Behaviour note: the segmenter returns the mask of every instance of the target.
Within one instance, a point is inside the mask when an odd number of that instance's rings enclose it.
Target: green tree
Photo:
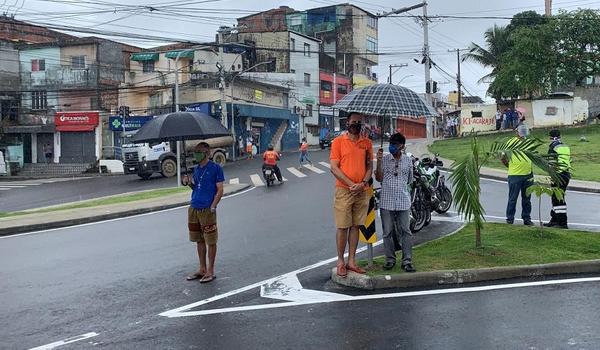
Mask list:
[[[469,51],[462,56],[462,60],[465,61],[471,60],[493,70],[490,73],[486,75],[479,80],[480,82],[488,78],[494,78],[500,69],[500,63],[499,58],[510,49],[508,38],[508,32],[504,26],[493,25],[494,26],[486,30],[484,34],[485,43],[485,47],[480,46],[479,44],[473,43],[469,46]]]
[[[548,161],[546,157],[535,150],[545,143],[536,138],[510,139],[494,142],[487,151],[478,143],[477,133],[471,133],[471,152],[466,154],[464,158],[458,160],[451,165],[453,171],[450,177],[453,183],[453,194],[457,211],[467,221],[475,224],[475,248],[482,248],[481,233],[485,220],[485,211],[480,200],[481,189],[480,184],[480,171],[490,160],[504,156],[510,159],[513,155],[518,158],[527,157],[539,168],[548,174],[556,181],[561,181],[555,170],[555,164]]]

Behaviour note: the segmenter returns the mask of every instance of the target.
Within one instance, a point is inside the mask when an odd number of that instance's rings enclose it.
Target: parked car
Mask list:
[[[327,135],[319,140],[319,144],[321,149],[325,149],[326,147],[330,147],[333,140],[334,139],[342,133],[342,131],[336,131],[332,133],[331,132],[327,134]]]

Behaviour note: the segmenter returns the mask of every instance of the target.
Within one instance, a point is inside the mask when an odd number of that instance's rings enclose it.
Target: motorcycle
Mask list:
[[[417,187],[411,184],[410,186],[411,202],[412,203],[410,212],[409,214],[410,222],[409,226],[412,233],[415,233],[419,231],[424,227],[427,220],[428,216],[430,217],[430,213],[427,208],[423,204],[423,196],[421,190]],[[375,209],[378,211],[379,207],[381,192],[381,188],[374,188],[375,198]]]
[[[424,201],[429,210],[430,213],[434,211],[440,214],[447,212],[450,208],[453,200],[452,194],[445,182],[445,176],[441,174],[438,167],[443,166],[443,162],[438,159],[437,153],[432,159],[426,155],[420,161],[417,157],[414,162],[415,170],[415,176],[418,180],[418,187],[421,188],[424,195]]]
[[[276,178],[275,170],[273,166],[263,165],[262,172],[263,170],[263,177],[265,180],[267,188],[268,187],[272,186],[275,182]]]

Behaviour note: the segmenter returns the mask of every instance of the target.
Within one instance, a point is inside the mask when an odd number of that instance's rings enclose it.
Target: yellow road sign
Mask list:
[[[359,238],[361,242],[368,243],[374,243],[377,241],[376,228],[376,224],[375,217],[376,219],[375,204],[375,197],[373,189],[369,187],[369,191],[371,195],[369,202],[368,212],[365,224],[360,226],[359,231]]]

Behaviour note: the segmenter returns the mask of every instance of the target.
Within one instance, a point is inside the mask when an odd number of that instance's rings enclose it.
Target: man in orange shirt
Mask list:
[[[364,224],[367,215],[369,200],[369,195],[367,191],[369,181],[372,175],[372,160],[373,148],[372,143],[368,138],[361,136],[362,123],[363,115],[356,113],[351,113],[348,119],[348,132],[336,137],[332,143],[330,157],[331,171],[336,179],[336,185],[334,201],[334,209],[335,221],[337,229],[336,238],[338,258],[337,269],[337,274],[342,277],[347,276],[347,270],[359,273],[366,273],[363,269],[356,265],[355,255],[358,244],[359,226]],[[345,263],[344,254],[346,247],[348,241],[348,264]]]
[[[270,167],[274,169],[277,178],[280,183],[283,183],[282,176],[279,168],[277,165],[277,161],[280,160],[280,155],[278,152],[274,151],[274,147],[272,145],[268,145],[268,149],[263,155],[263,175],[264,173],[265,168]]]
[[[302,167],[304,161],[307,161],[312,167],[312,162],[309,157],[308,149],[309,147],[307,142],[306,137],[304,137],[300,146],[300,167]]]

